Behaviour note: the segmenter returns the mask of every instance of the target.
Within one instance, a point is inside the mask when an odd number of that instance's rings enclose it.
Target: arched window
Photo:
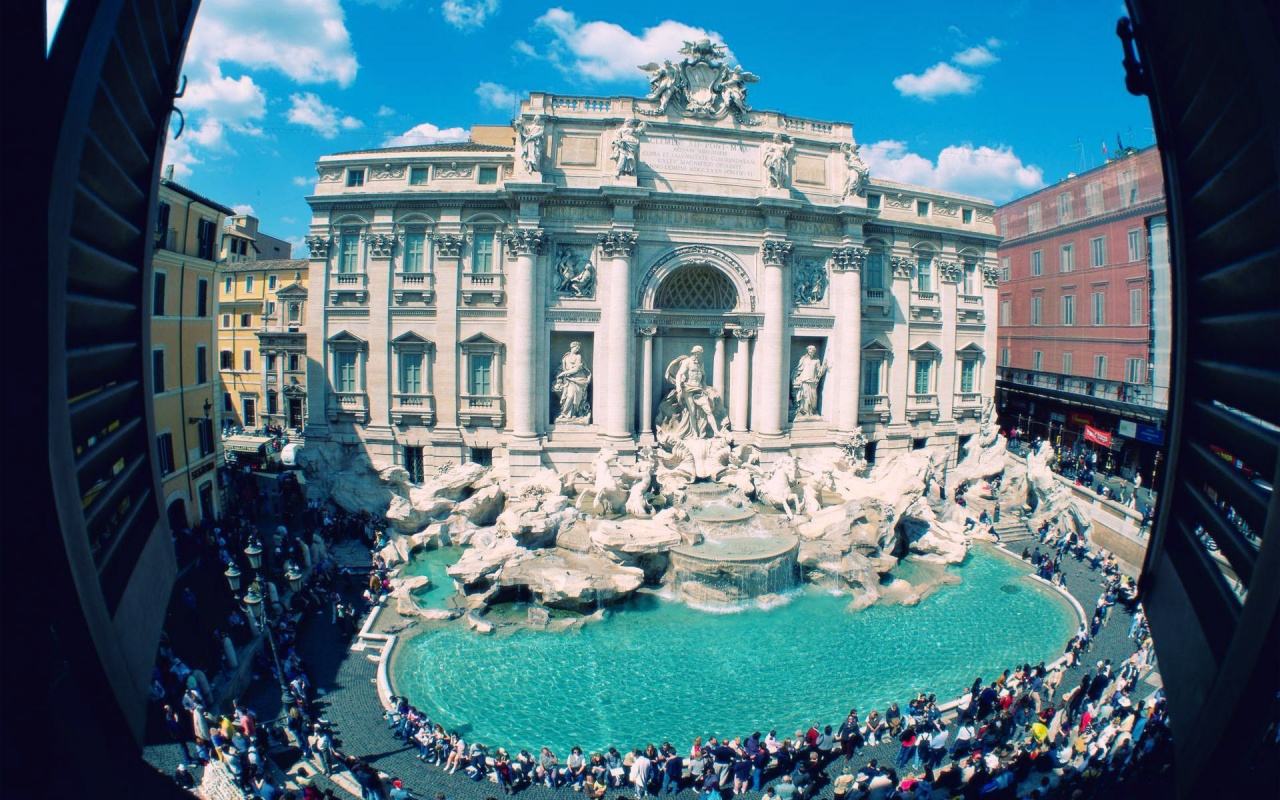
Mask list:
[[[729,311],[737,305],[737,291],[731,280],[723,273],[711,266],[700,264],[681,267],[664,280],[657,293],[654,307],[662,309]]]

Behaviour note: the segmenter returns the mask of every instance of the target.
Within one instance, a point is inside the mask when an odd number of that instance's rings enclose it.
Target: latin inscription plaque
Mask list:
[[[651,136],[643,140],[640,149],[640,162],[651,172],[661,174],[671,173],[745,180],[760,180],[760,155],[758,146],[722,141],[713,141],[672,137]]]

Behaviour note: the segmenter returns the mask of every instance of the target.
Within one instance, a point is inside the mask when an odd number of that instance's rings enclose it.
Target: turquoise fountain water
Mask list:
[[[751,605],[736,613],[712,614],[646,595],[604,621],[566,632],[524,630],[485,638],[456,625],[426,633],[397,646],[392,672],[394,687],[439,722],[489,744],[533,748],[546,744],[563,758],[574,744],[590,752],[611,746],[630,747],[670,740],[684,750],[695,735],[742,735],[777,728],[780,734],[816,723],[836,725],[853,706],[864,714],[893,700],[903,704],[918,691],[935,692],[943,702],[952,699],[978,675],[988,679],[1015,664],[1053,660],[1077,626],[1076,613],[1062,597],[1030,580],[1025,566],[976,547],[959,571],[963,583],[944,587],[914,607],[874,606],[859,613],[846,613],[848,599],[810,587],[796,593],[787,604],[764,611]]]
[[[455,593],[453,578],[447,574],[446,569],[456,563],[466,550],[460,547],[441,547],[416,554],[404,568],[401,573],[402,577],[427,576],[431,583],[427,589],[414,592],[413,599],[418,606],[425,609],[448,609],[452,607],[450,601]]]

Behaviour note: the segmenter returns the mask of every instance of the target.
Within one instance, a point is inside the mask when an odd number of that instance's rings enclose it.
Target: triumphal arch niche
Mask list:
[[[470,141],[341,153],[319,159],[310,253],[324,286],[323,335],[311,336],[310,435],[356,442],[395,464],[411,457],[430,465],[507,455],[513,476],[588,464],[604,443],[627,465],[644,446],[672,453],[679,442],[708,456],[749,445],[767,462],[792,449],[836,447],[860,427],[880,453],[948,443],[976,431],[981,408],[994,393],[996,280],[993,204],[983,200],[877,179],[862,160],[850,123],[812,120],[752,107],[747,92],[760,78],[731,62],[719,43],[701,40],[641,69],[650,82],[647,96],[590,97],[531,93],[511,126],[475,126]],[[355,363],[325,343],[342,330],[369,342]],[[431,343],[419,363],[394,344],[411,334]]]

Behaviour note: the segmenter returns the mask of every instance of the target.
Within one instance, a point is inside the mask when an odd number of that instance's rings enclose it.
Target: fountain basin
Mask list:
[[[688,602],[706,605],[730,604],[764,595],[776,595],[793,589],[799,584],[800,572],[797,559],[799,539],[791,534],[767,534],[754,536],[737,536],[705,539],[699,544],[673,548],[670,553],[673,588],[678,596]]]

